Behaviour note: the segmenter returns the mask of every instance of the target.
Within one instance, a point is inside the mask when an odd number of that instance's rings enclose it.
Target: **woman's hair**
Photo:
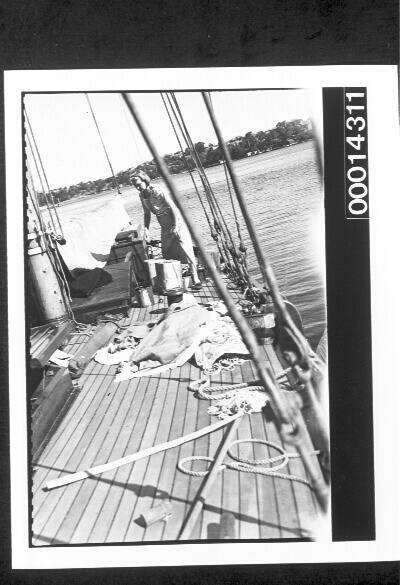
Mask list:
[[[141,180],[148,186],[149,186],[151,181],[149,176],[144,172],[139,170],[132,173],[130,176],[131,181],[132,181],[136,178],[137,178]]]

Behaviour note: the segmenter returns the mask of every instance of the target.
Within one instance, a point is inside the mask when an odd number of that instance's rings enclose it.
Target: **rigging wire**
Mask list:
[[[34,150],[31,139],[28,132],[26,134],[26,142],[29,149],[30,154],[32,158],[37,176],[39,181],[42,193],[44,197],[48,213],[48,224],[50,228],[56,233],[57,231],[54,217],[49,200],[48,196],[40,170],[39,165],[37,158],[37,155]]]
[[[327,511],[328,503],[328,489],[325,481],[315,466],[315,462],[311,460],[306,440],[306,430],[304,421],[300,415],[298,409],[290,408],[287,400],[282,396],[277,382],[269,364],[265,362],[263,354],[254,333],[229,293],[221,276],[208,255],[192,219],[183,205],[168,171],[167,165],[158,152],[153,141],[147,131],[129,94],[123,93],[124,100],[156,162],[174,201],[186,222],[194,240],[203,256],[207,267],[211,274],[218,292],[225,303],[230,315],[235,323],[253,359],[262,383],[269,394],[271,399],[271,406],[279,422],[281,431],[286,435],[285,439],[293,442],[300,454],[306,471],[315,490],[316,496],[322,509]]]
[[[203,98],[222,151],[224,155],[231,180],[248,230],[252,240],[254,249],[264,282],[264,286],[269,293],[288,333],[298,347],[303,364],[310,368],[307,343],[289,315],[283,299],[279,290],[275,276],[270,266],[265,260],[252,218],[251,217],[231,163],[230,155],[220,129],[208,97],[205,92],[202,92]]]
[[[109,156],[104,142],[102,136],[92,105],[87,92],[85,94],[90,110],[99,137],[102,145],[103,149],[105,155],[112,174],[115,189],[117,190],[118,194],[121,194],[117,180],[112,166],[111,161]]]
[[[29,187],[29,185],[27,185],[27,191],[33,208],[39,223],[39,231],[37,228],[37,224],[36,219],[33,219],[37,231],[40,232],[40,238],[41,242],[45,244],[45,240],[44,236],[46,229],[45,225],[44,224],[40,213],[36,195],[34,196],[31,191]]]
[[[193,175],[192,170],[185,156],[184,152],[183,147],[178,134],[174,123],[169,110],[165,98],[161,92],[161,97],[176,138],[181,151],[182,159],[186,167],[189,174],[199,201],[200,203],[207,221],[211,235],[213,232],[213,228],[212,223],[204,203]],[[224,258],[224,253],[221,249],[220,243],[218,237],[214,239],[216,243],[220,257]]]
[[[28,132],[26,134],[36,169],[42,188],[53,227],[54,232],[57,233],[54,220],[51,211],[52,206],[58,225],[60,231],[60,235],[64,237],[63,230],[57,210],[54,204],[54,199],[52,194],[39,150],[35,138],[25,105],[24,108],[24,113],[27,124],[37,156],[37,161]],[[44,184],[42,180],[39,167],[43,176]],[[49,205],[48,198],[50,196],[51,206]]]
[[[179,114],[190,144],[190,149],[194,155],[194,159],[198,168],[199,172],[205,183],[205,190],[209,195],[213,205],[220,219],[221,230],[224,236],[226,245],[232,258],[234,264],[244,283],[247,283],[248,289],[251,290],[253,285],[251,281],[244,261],[244,257],[239,255],[230,230],[227,225],[225,216],[222,212],[218,199],[215,195],[205,172],[198,154],[196,150],[187,128],[175,94],[171,94]]]
[[[209,222],[211,235],[217,245],[220,244],[222,253],[221,255],[229,272],[233,275],[230,258],[230,255],[226,245],[226,241],[222,237],[220,240],[221,229],[220,222],[218,221],[216,209],[213,205],[212,200],[209,194],[207,194],[207,186],[205,183],[200,170],[195,160],[190,144],[190,137],[187,136],[178,115],[173,106],[170,95],[166,94],[168,102],[177,124],[186,143],[188,149],[192,154],[192,159],[195,164],[202,182],[207,201],[212,215],[213,216],[214,226],[212,224],[204,207],[204,211]],[[185,156],[184,158],[190,172],[190,169]],[[182,153],[184,149],[181,147]]]
[[[138,143],[136,140],[136,138],[134,130],[132,126],[131,120],[128,116],[127,109],[126,111],[126,106],[121,94],[118,94],[121,100],[122,107],[124,115],[127,125],[129,129],[135,146],[136,152],[137,155],[139,160],[144,158],[140,151]]]
[[[249,290],[253,288],[247,269],[243,262],[243,258],[241,258],[238,252],[230,230],[227,225],[224,214],[223,214],[218,200],[214,193],[207,176],[205,172],[198,154],[186,125],[184,118],[175,95],[171,92],[171,97],[178,112],[186,140],[193,159],[195,163],[202,181],[205,192],[209,199],[210,207],[213,211],[216,232],[221,232],[223,237],[222,241],[228,252],[228,257],[231,256],[233,263],[239,276],[243,283],[246,283]]]
[[[235,205],[229,179],[229,176],[226,168],[225,161],[223,161],[223,165],[226,182],[230,199],[231,205],[236,226],[239,240],[241,245],[241,250],[244,254],[246,251],[243,240],[239,221]],[[214,107],[212,101],[211,93],[207,91],[210,103],[215,115]]]

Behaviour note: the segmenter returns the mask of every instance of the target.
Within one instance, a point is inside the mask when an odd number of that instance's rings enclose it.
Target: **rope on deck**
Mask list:
[[[189,390],[194,391],[201,398],[211,400],[216,400],[233,396],[237,390],[243,389],[247,389],[261,391],[266,391],[263,385],[255,385],[255,383],[246,382],[228,385],[218,386],[213,387],[209,385],[209,381],[205,379],[200,379],[189,384]],[[221,393],[215,394],[213,393],[217,391]],[[204,389],[207,388],[207,391]]]
[[[313,489],[311,482],[304,478],[293,474],[277,471],[288,464],[290,458],[300,458],[300,453],[289,453],[279,445],[266,440],[253,438],[234,440],[230,445],[227,452],[230,457],[235,460],[223,463],[218,470],[222,471],[226,469],[231,469],[255,474],[259,474],[302,483]],[[247,443],[249,442],[263,444],[273,448],[280,452],[278,456],[261,459],[250,459],[242,458],[232,453],[232,447],[236,444]],[[185,463],[197,461],[205,461],[213,463],[214,459],[210,457],[200,455],[183,458],[179,461],[177,466],[180,471],[187,475],[198,477],[204,477],[208,475],[209,471],[195,471],[184,466]],[[319,455],[321,451],[311,451],[308,455]],[[261,466],[266,464],[273,466],[265,467]]]

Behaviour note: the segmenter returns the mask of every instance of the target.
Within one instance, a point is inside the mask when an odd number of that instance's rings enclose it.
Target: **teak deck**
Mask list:
[[[115,366],[104,366],[91,361],[80,381],[80,392],[56,431],[33,465],[33,510],[32,544],[36,546],[94,543],[127,543],[177,540],[179,532],[204,478],[187,476],[176,468],[181,458],[193,455],[214,455],[227,427],[196,440],[95,477],[47,492],[42,489],[47,480],[114,459],[181,436],[206,426],[218,420],[207,413],[210,401],[198,399],[188,388],[189,382],[200,378],[201,371],[190,363],[155,377],[145,377],[120,383],[114,381]],[[309,487],[298,482],[226,469],[220,472],[189,540],[217,539],[222,512],[231,512],[235,519],[235,536],[239,539],[295,539],[308,537],[317,515],[315,498]],[[236,438],[261,438],[282,445],[276,426],[267,411],[243,417]],[[225,372],[211,377],[212,385],[255,380],[255,368],[248,360],[231,372]],[[159,521],[146,528],[141,522],[140,515],[159,503],[162,498],[172,503],[172,516],[167,522]],[[158,319],[164,308],[163,297],[159,304],[146,308],[134,308],[128,318],[122,320],[121,324]],[[254,459],[268,456],[266,447],[245,443],[240,446],[240,455]],[[213,285],[208,283],[196,294],[200,303],[217,299]],[[288,467],[280,470],[306,478],[301,459],[291,459]],[[276,372],[282,369],[271,344],[264,345],[266,358]],[[76,334],[65,350],[74,353],[87,338]],[[270,457],[278,453],[271,450]]]

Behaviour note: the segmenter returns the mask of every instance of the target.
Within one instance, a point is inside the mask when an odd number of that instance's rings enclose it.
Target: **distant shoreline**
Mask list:
[[[117,190],[113,189],[109,189],[96,193],[84,195],[78,195],[57,203],[55,207],[64,207],[81,201],[94,200],[99,199],[108,195],[115,195]],[[314,140],[312,139],[302,142],[288,145],[263,152],[258,152],[250,156],[240,158],[233,161],[233,165],[245,161],[249,161],[259,156],[277,153],[282,150],[285,149],[308,144]],[[173,174],[172,177],[181,177],[189,174],[189,170],[184,170]],[[122,193],[133,188],[131,185],[121,185],[120,189]],[[210,165],[204,170],[219,168],[222,164],[222,163]],[[158,177],[152,180],[155,184],[158,181],[162,181],[162,177]],[[46,209],[47,205],[40,205],[40,209]]]

